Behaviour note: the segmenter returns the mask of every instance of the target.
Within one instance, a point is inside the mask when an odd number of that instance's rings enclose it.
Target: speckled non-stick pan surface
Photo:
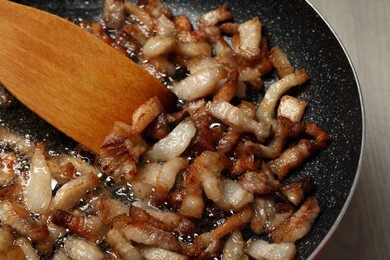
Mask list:
[[[226,3],[232,11],[237,22],[242,22],[255,16],[259,17],[263,25],[263,29],[270,41],[271,45],[278,45],[288,54],[291,61],[296,68],[305,68],[312,79],[309,84],[293,93],[299,97],[309,101],[308,109],[305,116],[305,120],[315,122],[325,129],[335,139],[329,147],[307,163],[286,181],[297,179],[305,175],[314,176],[316,185],[316,191],[322,211],[315,224],[311,233],[297,243],[298,247],[298,258],[307,259],[317,255],[337,225],[347,206],[356,184],[360,164],[364,135],[364,120],[361,93],[352,67],[345,51],[332,31],[316,11],[305,0],[280,0],[276,1],[262,0],[202,0],[198,1],[178,0],[165,0],[164,3],[170,6],[175,14],[185,13],[195,20],[201,13]],[[46,140],[49,144],[49,148],[60,152],[74,147],[74,143],[62,134],[48,125],[42,120],[20,104],[16,106],[0,110],[0,117],[1,123],[22,134],[28,134],[38,140]],[[34,6],[64,16],[78,16],[90,19],[98,17],[101,10],[102,1],[90,0],[86,1],[72,0],[57,1],[37,0],[21,0],[17,2]],[[261,95],[251,97],[252,100],[261,100]],[[265,86],[267,87],[273,79],[266,79]]]

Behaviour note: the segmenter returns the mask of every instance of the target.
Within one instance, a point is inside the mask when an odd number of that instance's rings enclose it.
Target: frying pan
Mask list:
[[[276,1],[262,0],[212,0],[187,1],[183,0],[164,0],[165,4],[171,7],[174,14],[187,14],[194,22],[202,13],[227,3],[237,22],[242,22],[258,16],[263,24],[263,29],[272,46],[278,46],[287,53],[295,68],[304,68],[311,77],[310,83],[302,89],[296,90],[292,94],[308,101],[309,105],[304,120],[315,122],[327,131],[335,139],[330,146],[308,162],[285,181],[289,182],[307,175],[315,177],[316,193],[322,210],[309,235],[297,242],[298,259],[314,258],[318,254],[338,225],[348,205],[356,185],[359,173],[364,140],[364,115],[362,98],[358,81],[348,56],[337,37],[324,20],[306,0],[280,0]],[[52,151],[60,153],[72,151],[76,146],[74,142],[52,127],[19,103],[7,108],[0,110],[0,122],[20,134],[27,135],[37,141],[44,140]],[[70,0],[58,1],[36,0],[21,0],[16,2],[33,6],[63,16],[75,16],[90,19],[98,19],[102,6],[102,0]],[[265,88],[276,79],[270,77],[265,79]],[[261,99],[261,95],[251,95],[250,99],[257,102]]]

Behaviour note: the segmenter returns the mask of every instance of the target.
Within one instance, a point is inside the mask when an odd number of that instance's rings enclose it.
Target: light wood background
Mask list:
[[[361,175],[354,196],[344,217],[335,233],[318,258],[323,259],[390,259],[390,123],[390,0],[309,0],[325,18],[338,35],[350,56],[358,75],[362,90],[365,107],[366,123],[366,142]]]

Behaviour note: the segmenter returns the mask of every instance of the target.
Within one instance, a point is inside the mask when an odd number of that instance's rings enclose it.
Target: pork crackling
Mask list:
[[[111,132],[105,139],[98,154],[92,155],[82,147],[67,154],[58,154],[48,149],[44,142],[22,137],[0,126],[0,258],[61,259],[293,259],[297,253],[296,242],[306,236],[315,225],[320,208],[315,189],[316,177],[307,172],[303,178],[296,180],[294,172],[331,143],[332,137],[314,122],[305,121],[305,109],[313,103],[293,94],[291,88],[311,88],[309,77],[304,68],[294,68],[294,61],[283,50],[283,46],[270,46],[259,16],[245,21],[236,20],[228,5],[223,5],[200,15],[195,23],[185,14],[177,14],[159,0],[140,0],[136,3],[125,0],[103,0],[101,19],[90,21],[75,17],[69,19],[134,61],[160,80],[177,95],[179,100],[174,110],[166,111],[157,98],[150,99],[129,116],[131,123],[115,122]],[[258,95],[258,103],[250,103],[246,97],[250,91]],[[275,77],[271,85],[266,78]]]

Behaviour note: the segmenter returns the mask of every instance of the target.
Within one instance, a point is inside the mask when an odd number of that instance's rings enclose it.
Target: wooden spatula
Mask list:
[[[29,7],[2,0],[0,0],[0,81],[9,91],[34,112],[67,135],[93,151],[98,152],[105,136],[111,131],[114,121],[123,121],[130,124],[132,113],[135,109],[151,97],[157,96],[163,105],[167,107],[175,103],[176,99],[175,95],[156,79],[129,59],[87,32],[66,20],[51,14]]]

